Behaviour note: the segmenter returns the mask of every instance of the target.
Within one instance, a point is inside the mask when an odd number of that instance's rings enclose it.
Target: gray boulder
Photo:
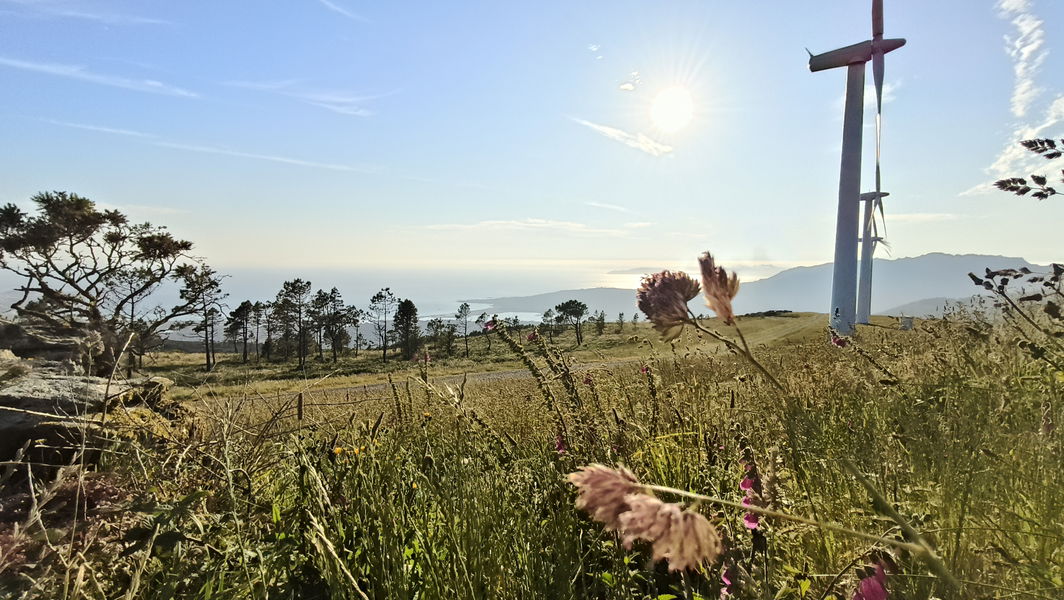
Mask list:
[[[109,382],[105,378],[57,374],[47,363],[42,371],[34,368],[39,361],[21,361],[0,372],[0,460],[9,460],[26,444],[56,450],[45,454],[48,462],[61,461],[63,457],[72,455],[74,447],[82,441],[86,431],[98,432],[105,414],[117,407],[141,406],[153,413],[166,407],[166,393],[173,382],[164,378],[156,378]]]

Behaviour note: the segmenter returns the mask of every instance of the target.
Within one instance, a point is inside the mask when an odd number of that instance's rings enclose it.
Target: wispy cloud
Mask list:
[[[631,133],[615,128],[598,124],[580,118],[570,118],[575,122],[591,129],[610,139],[620,142],[630,147],[644,152],[653,156],[662,156],[672,152],[673,147],[654,140],[642,133]]]
[[[596,208],[604,209],[627,214],[634,214],[634,211],[626,207],[618,205],[598,202],[585,202],[585,205]]]
[[[68,8],[61,3],[51,2],[44,0],[0,0],[0,5],[11,5],[23,7],[26,12],[15,12],[16,15],[27,17],[62,18],[76,19],[96,22],[107,25],[150,25],[171,24],[167,20],[150,17],[112,13],[97,12]]]
[[[1033,15],[1029,0],[999,0],[998,7],[1003,17],[1010,18],[1015,30],[1015,35],[1005,37],[1006,51],[1013,60],[1013,66],[1015,81],[1011,102],[1011,108],[1014,116],[1021,118],[1025,116],[1031,104],[1040,92],[1036,82],[1036,78],[1048,54],[1043,48],[1045,43],[1045,32],[1042,26],[1044,22]]]
[[[0,57],[0,66],[2,66],[102,85],[142,92],[174,96],[194,98],[200,96],[193,92],[155,80],[147,79],[134,79],[118,76],[91,72],[81,66],[52,63],[35,62],[5,57]]]
[[[61,121],[52,119],[42,118],[41,121],[55,125],[103,133],[133,137],[146,138],[154,138],[154,135],[138,131],[133,130],[86,124]]]
[[[250,81],[230,81],[225,84],[235,87],[266,92],[296,99],[310,105],[326,109],[339,114],[363,117],[371,116],[375,113],[366,107],[366,103],[391,94],[366,95],[347,92],[325,91],[308,89],[301,87],[302,83],[299,79],[282,80],[258,82]]]
[[[370,173],[377,172],[376,168],[313,161],[282,156],[239,151],[216,146],[179,143],[164,141],[153,142],[156,146],[195,152],[253,159],[291,165],[346,172]]]
[[[318,0],[320,4],[327,8],[329,10],[355,21],[370,23],[370,20],[336,3],[329,0]]]
[[[1055,98],[1046,106],[1044,116],[1036,119],[1031,118],[1034,104],[1043,91],[1036,80],[1050,51],[1045,46],[1046,37],[1042,21],[1033,13],[1030,0],[999,0],[997,7],[1002,18],[1010,19],[1016,34],[1005,37],[1005,51],[1012,60],[1015,79],[1010,105],[1013,116],[1021,120],[1015,124],[1002,150],[986,171],[993,180],[1016,176],[1023,176],[1044,171],[1044,160],[1027,151],[1020,145],[1020,141],[1046,135],[1051,129],[1064,123],[1064,94],[1056,91]],[[982,182],[961,193],[962,197],[994,192],[992,182]]]
[[[40,119],[45,122],[56,125],[114,135],[141,138],[149,141],[153,145],[166,148],[201,153],[227,156],[272,162],[296,166],[345,172],[366,173],[379,173],[379,168],[365,166],[349,165],[308,160],[284,156],[241,151],[218,146],[175,142],[162,139],[153,134],[127,129],[61,121],[50,119]]]
[[[623,224],[624,227],[630,229],[639,229],[651,227],[656,224],[652,222],[629,222]]]
[[[628,233],[620,229],[595,228],[582,223],[534,218],[519,220],[487,220],[474,223],[462,224],[437,224],[425,226],[424,229],[442,231],[468,231],[472,230],[493,231],[520,231],[553,232],[571,235],[602,236],[624,236]]]

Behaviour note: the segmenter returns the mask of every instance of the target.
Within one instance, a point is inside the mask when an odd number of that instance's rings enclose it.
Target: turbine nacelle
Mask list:
[[[859,199],[861,202],[874,201],[890,195],[888,192],[868,192],[860,194]]]
[[[874,55],[888,53],[905,45],[906,40],[901,38],[893,39],[870,40],[816,55],[811,55],[809,59],[809,68],[811,72],[816,72],[829,69],[843,67],[855,64],[865,63],[873,59]]]

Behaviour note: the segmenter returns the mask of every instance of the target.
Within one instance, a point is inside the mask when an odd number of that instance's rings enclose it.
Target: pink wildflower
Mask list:
[[[565,455],[568,451],[568,447],[562,435],[558,434],[555,440],[555,450],[557,454],[561,455]]]
[[[873,567],[866,569],[866,574],[859,582],[858,587],[853,596],[853,600],[888,600],[889,596],[886,587],[886,573],[881,562],[877,562]]]

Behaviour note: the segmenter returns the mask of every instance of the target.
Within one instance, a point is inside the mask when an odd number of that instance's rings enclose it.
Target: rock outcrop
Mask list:
[[[173,382],[161,377],[121,380],[84,376],[84,357],[91,356],[99,337],[75,329],[65,330],[36,328],[0,318],[0,461],[13,459],[20,454],[31,461],[55,465],[63,464],[82,447],[93,448],[112,439],[147,434],[169,436],[177,433],[174,423],[185,416],[183,407],[168,400],[167,393]]]
[[[100,345],[99,334],[75,328],[37,327],[0,318],[0,352],[7,350],[0,358],[9,354],[15,357],[52,361],[66,364],[76,375],[85,372],[85,364],[87,360]]]
[[[142,424],[154,432],[172,427],[169,420],[181,417],[180,407],[168,403],[167,392],[173,381],[158,377],[109,382],[104,378],[64,374],[63,363],[32,360],[0,359],[0,460],[8,460],[16,456],[23,447],[27,448],[33,460],[53,464],[63,464],[83,443],[93,448],[101,437],[113,438],[134,433],[128,430]]]

